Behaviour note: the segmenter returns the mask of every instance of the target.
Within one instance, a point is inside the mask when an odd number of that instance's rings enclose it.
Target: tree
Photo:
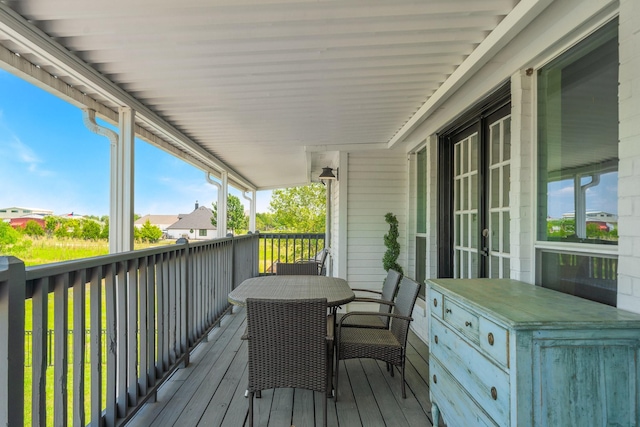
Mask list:
[[[385,220],[389,225],[389,232],[384,237],[384,242],[387,249],[383,257],[383,268],[387,271],[391,269],[395,270],[402,274],[403,272],[402,267],[397,262],[400,252],[400,246],[397,240],[399,236],[398,227],[398,221],[396,216],[389,212],[385,216]]]
[[[45,233],[41,225],[37,222],[33,220],[29,220],[25,225],[24,232],[26,235],[34,237],[44,236],[46,234]]]
[[[82,220],[82,237],[86,240],[99,240],[101,232],[101,227],[96,221],[88,219]]]
[[[227,202],[227,229],[229,229],[236,233],[240,230],[246,230],[248,227],[248,218],[245,214],[243,205],[238,197],[233,195],[228,195]],[[211,219],[211,224],[217,227],[217,202],[213,202],[213,215]]]
[[[275,222],[281,229],[294,232],[321,233],[325,231],[326,209],[326,190],[323,184],[315,183],[305,186],[288,188],[273,191],[270,203],[270,211],[272,211]]]
[[[17,243],[20,239],[20,233],[12,227],[6,222],[0,220],[0,248],[4,247],[8,245],[13,245]]]
[[[262,231],[269,231],[275,229],[276,227],[274,216],[272,213],[256,213],[256,229]]]
[[[147,220],[140,229],[139,235],[141,240],[146,241],[153,243],[157,242],[162,236],[162,230],[156,226],[151,224],[149,220]]]

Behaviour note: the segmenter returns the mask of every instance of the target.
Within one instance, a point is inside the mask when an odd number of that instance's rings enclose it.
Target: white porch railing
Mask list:
[[[244,279],[258,275],[258,235],[248,235],[201,242],[188,243],[54,264],[25,268],[21,261],[13,257],[0,257],[0,401],[0,425],[24,425],[25,404],[33,425],[53,424],[58,426],[75,425],[114,426],[126,422],[145,401],[154,398],[160,384],[178,367],[189,362],[189,353],[228,310],[227,294]],[[25,308],[30,304],[32,328],[29,361],[25,361]],[[49,367],[48,342],[49,329],[54,329],[53,367]],[[53,406],[46,404],[53,399]]]

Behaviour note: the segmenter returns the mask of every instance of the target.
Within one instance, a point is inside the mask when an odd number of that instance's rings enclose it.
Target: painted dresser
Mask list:
[[[550,290],[507,279],[434,279],[428,281],[430,312],[430,392],[435,424],[441,415],[449,427],[494,426],[540,427],[601,426],[640,426],[640,315]]]

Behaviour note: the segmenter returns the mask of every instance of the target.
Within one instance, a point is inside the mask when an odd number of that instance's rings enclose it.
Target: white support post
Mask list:
[[[228,173],[225,171],[221,171],[221,186],[218,197],[217,222],[218,226],[217,229],[218,233],[218,237],[225,237],[227,233],[227,211],[228,189]]]
[[[22,261],[14,257],[0,257],[0,397],[0,426],[23,425],[24,421],[24,350],[25,306],[25,267]]]
[[[256,191],[252,189],[251,193],[251,197],[246,195],[247,191],[242,192],[245,199],[250,201],[250,208],[249,227],[249,231],[254,234],[256,230]]]
[[[135,137],[135,111],[129,107],[119,107],[119,120],[120,140],[117,149],[117,168],[118,172],[117,177],[117,194],[118,200],[116,201],[117,211],[117,252],[133,251],[134,233],[133,234],[134,211],[134,159]]]

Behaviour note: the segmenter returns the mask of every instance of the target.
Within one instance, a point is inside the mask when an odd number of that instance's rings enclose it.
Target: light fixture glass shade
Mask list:
[[[333,174],[332,169],[333,168],[328,167],[324,167],[319,177],[320,180],[325,180],[336,179],[336,176]]]

